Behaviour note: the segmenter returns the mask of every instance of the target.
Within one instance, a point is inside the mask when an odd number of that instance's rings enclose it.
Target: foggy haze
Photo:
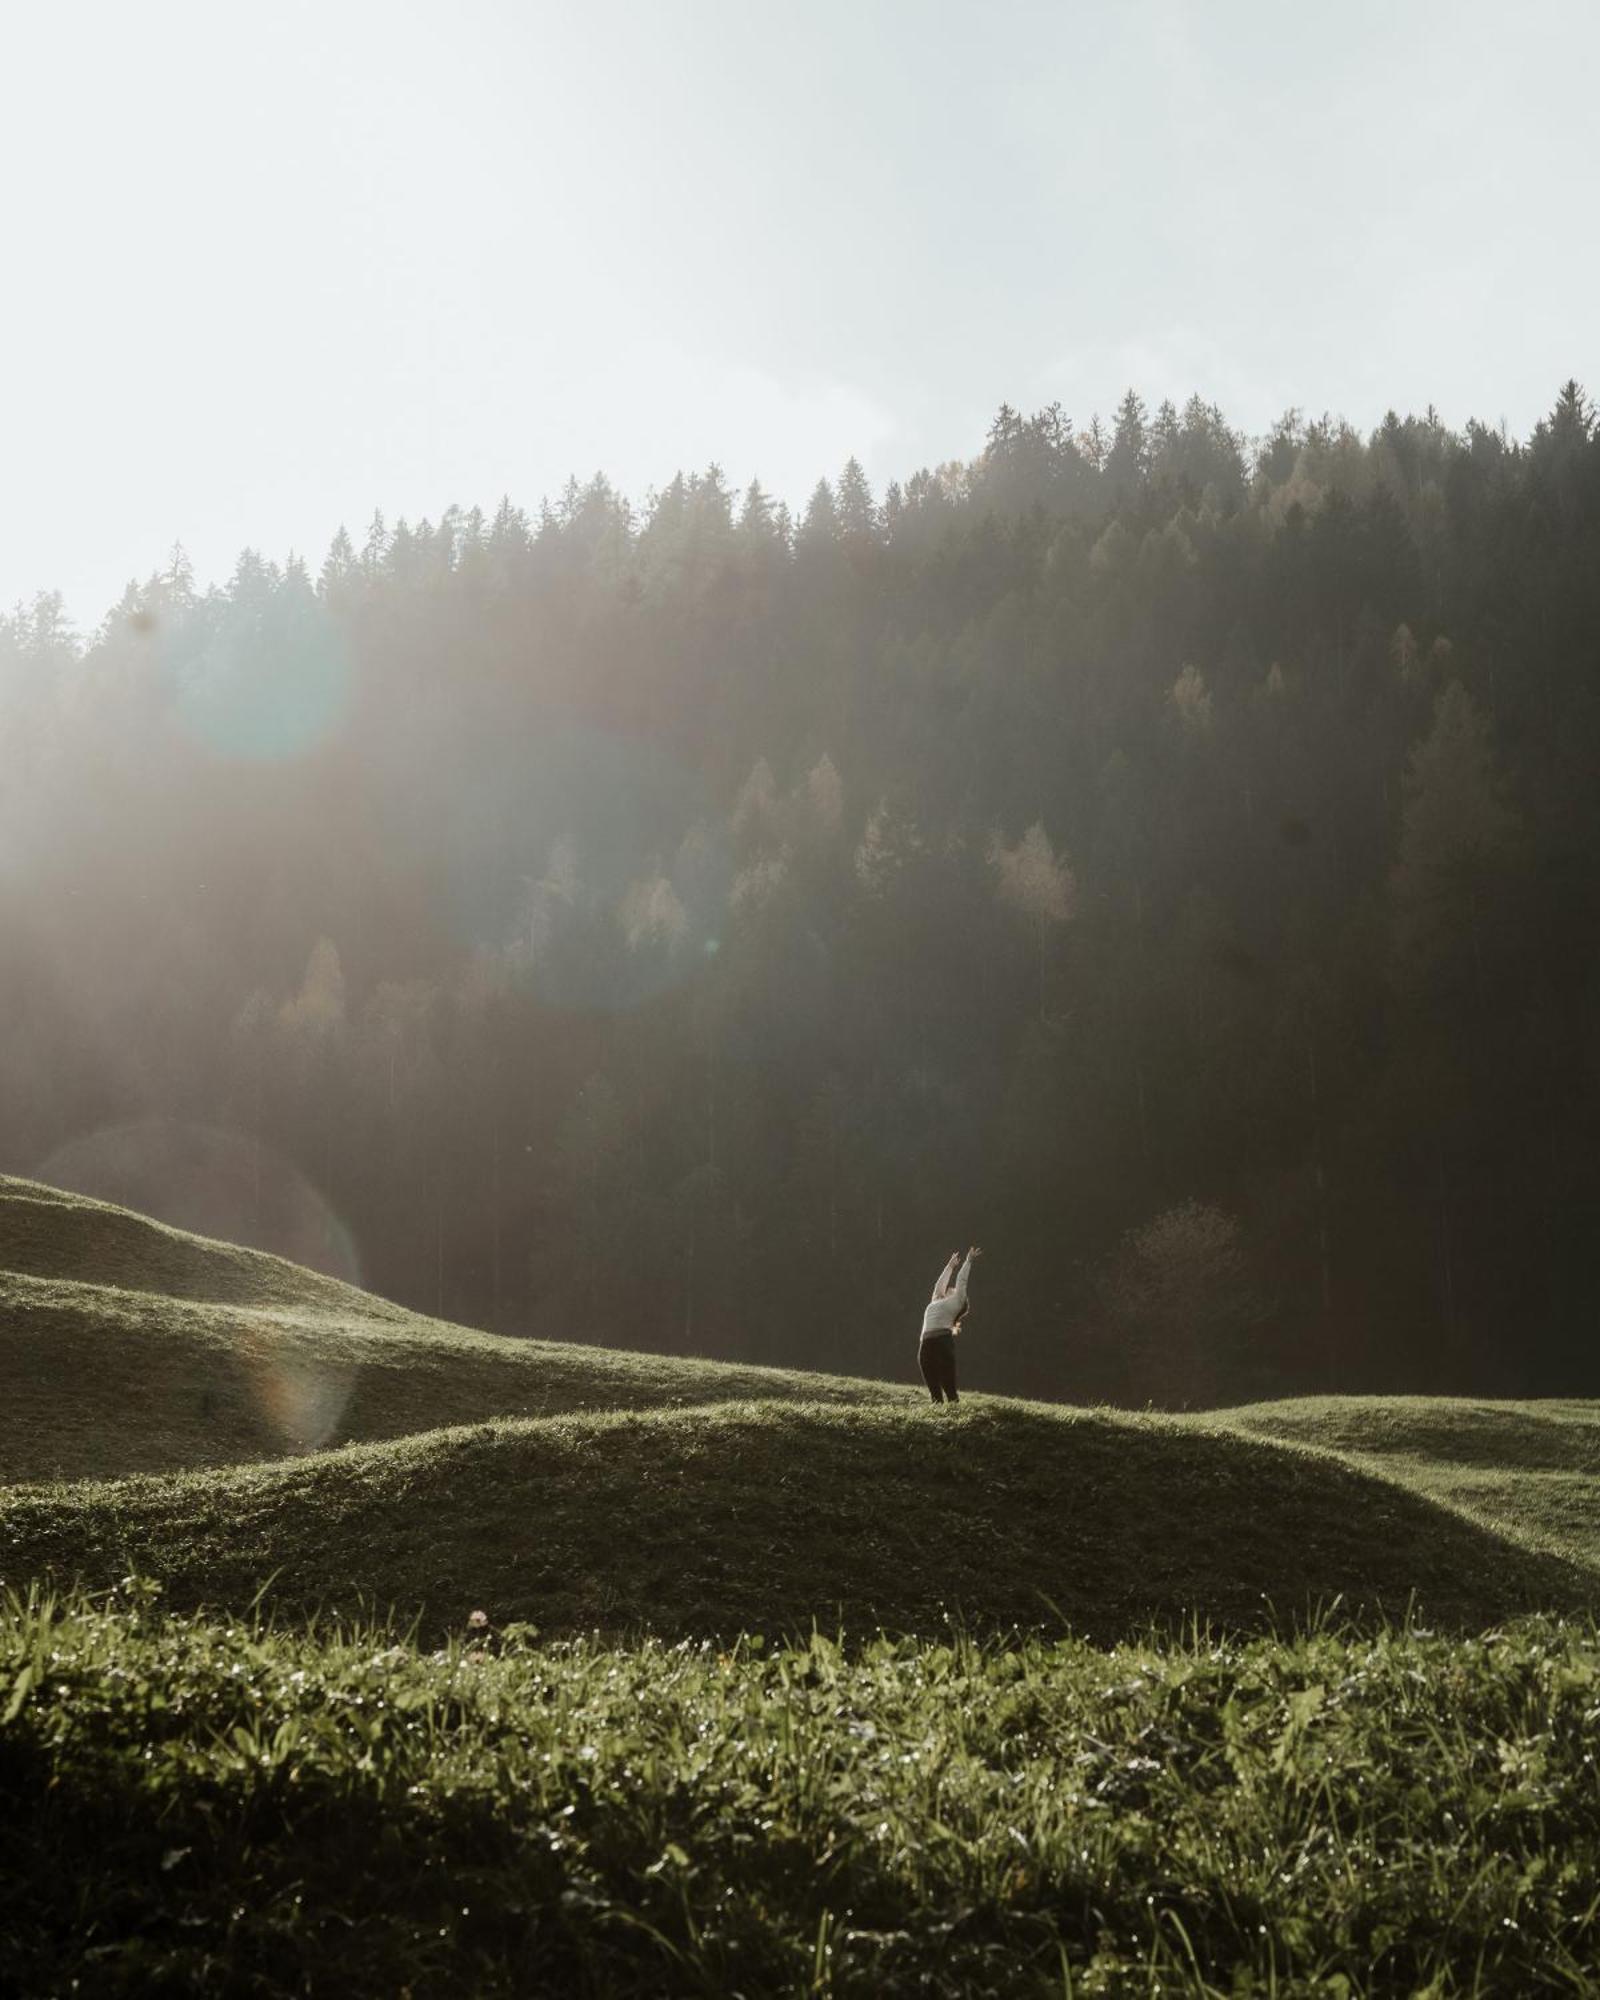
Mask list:
[[[1586,236],[1596,18],[1580,8],[1356,8],[1310,27],[1261,6],[736,9],[471,6],[446,20],[361,3],[324,10],[68,9],[13,24],[14,111],[0,139],[11,205],[10,426],[0,557],[0,718],[17,762],[0,807],[0,1163],[298,1258],[472,1324],[892,1373],[893,1302],[958,1211],[1012,1238],[992,1287],[1009,1326],[998,1386],[1179,1400],[1345,1381],[1567,1387],[1592,1297],[1580,1237],[1590,1170],[1587,938],[1596,427],[1585,367],[1600,291]],[[793,1271],[852,1274],[822,1325]],[[1180,1317],[1149,1273],[1183,1273]],[[1538,1332],[1504,1344],[1510,1300]]]
[[[0,1993],[197,1994],[1600,1994],[1594,1723],[1600,1712],[1600,295],[1596,0],[456,0],[0,0]]]
[[[1152,400],[1199,391],[1255,435],[1293,403],[1374,426],[1390,404],[1529,430],[1600,326],[1600,274],[1587,245],[1597,160],[1592,101],[1600,18],[1587,4],[1351,6],[1297,13],[1265,4],[858,6],[465,4],[444,16],[406,1],[225,8],[163,1],[9,10],[0,162],[10,280],[0,350],[7,414],[0,520],[0,605],[58,587],[85,629],[181,540],[204,583],[226,578],[241,547],[318,559],[337,527],[538,496],[599,470],[638,501],[684,466],[720,462],[736,487],[754,475],[798,509],[817,478],[857,453],[875,483],[971,450],[999,399],[1107,418],[1130,382]]]

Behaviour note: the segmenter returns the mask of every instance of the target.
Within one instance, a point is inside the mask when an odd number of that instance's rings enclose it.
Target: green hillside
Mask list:
[[[1595,1628],[1516,1614],[1589,1612],[1600,1598],[1600,1406],[1391,1399],[1305,1400],[1176,1418],[976,1397],[934,1411],[915,1388],[489,1336],[423,1319],[307,1271],[25,1183],[0,1182],[0,1987],[8,1991],[1078,1993],[1580,1991],[1593,1956]]]
[[[283,1611],[394,1611],[437,1635],[479,1607],[554,1634],[594,1628],[720,1635],[839,1624],[848,1630],[943,1631],[955,1617],[982,1627],[1062,1627],[1103,1639],[1194,1614],[1225,1625],[1255,1625],[1328,1606],[1401,1615],[1414,1598],[1431,1619],[1477,1625],[1532,1606],[1586,1603],[1595,1579],[1581,1566],[1519,1547],[1423,1497],[1321,1454],[1165,1419],[1081,1413],[999,1401],[974,1402],[957,1413],[771,1401],[488,1424],[256,1468],[111,1484],[24,1489],[0,1504],[0,1574],[110,1584],[131,1569],[161,1579],[178,1606],[243,1607],[259,1593]]]
[[[112,1204],[29,1181],[5,1177],[0,1178],[0,1271],[44,1280],[69,1279],[121,1290],[220,1305],[358,1314],[375,1320],[404,1321],[404,1310],[351,1286],[266,1253],[195,1235]]]
[[[718,1634],[839,1624],[850,1630],[941,1631],[955,1617],[985,1628],[1058,1626],[1110,1640],[1151,1620],[1254,1624],[1333,1604],[1396,1615],[1415,1599],[1433,1619],[1470,1626],[1525,1607],[1587,1605],[1595,1594],[1598,1413],[1590,1407],[1332,1400],[1171,1419],[969,1396],[959,1412],[931,1410],[916,1388],[492,1336],[428,1320],[277,1259],[195,1237],[110,1206],[13,1180],[0,1189],[0,1409],[0,1579],[108,1584],[133,1570],[163,1579],[175,1604],[238,1608],[260,1593],[288,1613],[365,1608],[447,1631],[477,1605],[552,1633],[592,1629]]]
[[[1528,1548],[1571,1556],[1600,1568],[1600,1403],[1569,1400],[1526,1402],[1410,1397],[1295,1399],[1223,1412],[1218,1419],[1247,1433],[1335,1451],[1350,1464],[1391,1479],[1459,1511]]]
[[[1600,1947],[1600,1830],[1592,1752],[1600,1657],[1594,1625],[1541,1620],[1475,1637],[1410,1629],[1219,1641],[1209,1634],[1100,1650],[1073,1640],[1026,1638],[991,1647],[896,1638],[842,1651],[820,1635],[798,1647],[539,1644],[492,1632],[428,1651],[365,1628],[337,1633],[173,1617],[139,1593],[110,1607],[0,1604],[0,1857],[0,1990],[8,1994],[514,1996],[786,1996],[1157,2000],[1592,1995]]]
[[[883,1384],[482,1334],[430,1319],[277,1258],[198,1237],[113,1206],[21,1181],[0,1178],[0,1482],[121,1476],[260,1461],[321,1446],[393,1437],[492,1417],[776,1397],[870,1402],[901,1393]]]

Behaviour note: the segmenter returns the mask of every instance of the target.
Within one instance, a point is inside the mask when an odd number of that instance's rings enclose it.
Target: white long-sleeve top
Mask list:
[[[952,1256],[940,1276],[924,1314],[920,1338],[955,1332],[956,1317],[966,1301],[972,1260],[970,1251],[965,1261],[958,1263],[957,1256]]]

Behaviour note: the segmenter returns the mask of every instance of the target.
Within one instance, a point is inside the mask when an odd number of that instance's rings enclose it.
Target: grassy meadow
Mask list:
[[[416,1316],[293,1266],[27,1183],[0,1185],[0,1992],[35,1993],[1201,1994],[1590,1993],[1600,1946],[1600,1635],[1600,1405],[1410,1399],[1302,1400],[1178,1418],[975,1396],[935,1412],[915,1388],[478,1335]]]
[[[807,1642],[543,1641],[520,1631],[472,1630],[433,1650],[384,1630],[280,1628],[167,1615],[138,1588],[104,1607],[11,1602],[0,1615],[0,1787],[0,1987],[17,1993],[932,1994],[1585,1994],[1600,1947],[1600,1786],[1592,1747],[1600,1704],[1600,1636],[1591,1624],[1534,1619],[1468,1639],[1415,1628],[1222,1640],[1200,1632],[1097,1649],[1083,1640]]]

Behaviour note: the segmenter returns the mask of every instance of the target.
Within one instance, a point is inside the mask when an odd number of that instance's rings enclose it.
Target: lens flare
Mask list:
[[[317,1273],[359,1285],[362,1271],[354,1240],[332,1208],[297,1168],[244,1134],[175,1120],[150,1119],[98,1129],[57,1149],[34,1168],[35,1177],[53,1186],[111,1202],[185,1230],[282,1256]],[[232,1350],[221,1364],[224,1375],[245,1383],[263,1441],[285,1451],[313,1450],[333,1439],[356,1386],[358,1369],[344,1354],[317,1350],[314,1336],[289,1326],[279,1330],[218,1306],[214,1324],[231,1332]]]
[[[245,1357],[245,1370],[258,1412],[270,1426],[278,1442],[288,1451],[315,1451],[334,1438],[356,1382],[357,1369],[349,1362],[333,1362],[315,1354],[290,1352],[268,1355],[257,1353]]]
[[[359,1286],[363,1278],[355,1240],[325,1198],[293,1164],[244,1133],[173,1119],[148,1119],[99,1128],[58,1148],[34,1168],[35,1177],[51,1185],[124,1206],[185,1230],[279,1255],[315,1271]]]
[[[173,629],[159,634],[160,658],[173,692],[176,717],[190,735],[223,756],[254,762],[281,760],[305,754],[333,734],[345,714],[351,691],[351,668],[345,639],[311,589],[241,590],[237,583],[228,599],[206,600]]]

